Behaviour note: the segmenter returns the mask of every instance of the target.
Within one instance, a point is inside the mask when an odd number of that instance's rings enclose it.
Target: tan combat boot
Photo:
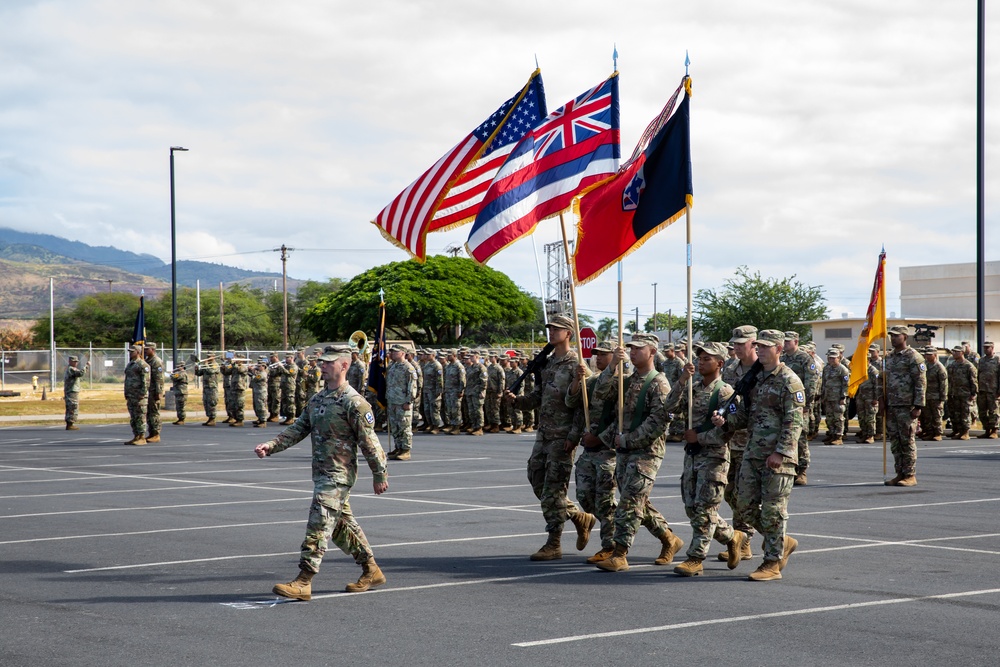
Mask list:
[[[185,425],[185,420],[178,420],[172,423],[175,425]]]
[[[914,474],[913,475],[905,476],[896,483],[896,486],[911,487],[917,485],[917,480]]]
[[[244,425],[244,421],[242,420],[237,420],[230,423],[230,427],[243,427]]]
[[[751,536],[744,532],[745,538],[741,547],[741,556],[740,560],[751,560],[753,556],[750,543]],[[729,557],[729,551],[727,550],[723,551],[718,554],[718,560],[724,562],[728,563]]]
[[[588,544],[590,537],[591,531],[597,521],[594,515],[581,511],[570,518],[577,531],[576,549],[581,552]]]
[[[727,567],[732,570],[737,567],[742,558],[744,547],[749,541],[746,534],[739,530],[734,530],[733,536],[727,546]]]
[[[839,437],[832,440],[827,443],[829,445],[835,446],[844,444],[842,438]]]
[[[674,568],[673,572],[681,576],[690,577],[702,575],[703,571],[702,559],[693,558],[689,558]]]
[[[995,439],[1000,438],[1000,434],[999,436],[997,428],[993,428],[990,432],[988,436],[989,439]]]
[[[217,424],[214,418],[209,418],[204,424],[203,422],[203,426],[209,426],[213,427]]]
[[[779,572],[784,569],[791,554],[796,550],[798,543],[796,539],[786,535],[784,538],[784,546],[782,558],[778,562],[778,566]]]
[[[395,460],[402,461],[408,461],[411,459],[411,455],[410,450],[398,450],[396,455]]]
[[[602,549],[592,556],[586,559],[587,564],[595,564],[607,559],[613,554],[613,548],[602,548]]]
[[[66,426],[66,430],[68,431],[72,431],[79,430],[79,427],[74,424],[75,423],[69,422]]]
[[[675,555],[684,546],[684,541],[671,531],[668,530],[667,534],[661,538],[661,551],[658,557],[654,560],[654,564],[663,566],[668,565],[672,562]]]
[[[441,433],[441,429],[434,427],[435,428],[431,428],[428,432],[432,435],[437,435]]]
[[[518,428],[514,428],[508,433],[513,434],[521,434],[522,430],[520,427],[516,427]]]
[[[262,428],[266,427],[266,421],[258,420],[253,422],[252,426],[255,428]]]
[[[146,439],[142,436],[134,436],[131,440],[124,443],[126,445],[146,445]]]
[[[148,443],[155,443],[160,442],[160,438],[159,433],[154,433],[149,435],[146,439],[147,444]]]
[[[793,486],[806,486],[808,481],[806,473],[803,472],[796,475],[793,482]]]
[[[266,420],[269,422],[278,422],[280,418],[278,415],[272,415]]]
[[[629,567],[627,560],[627,548],[616,544],[612,555],[608,558],[595,564],[598,568],[610,572],[628,571]]]
[[[901,474],[897,474],[894,478],[884,481],[884,485],[889,486],[895,486],[905,477]]]
[[[753,581],[765,581],[778,580],[782,578],[778,563],[778,561],[765,561],[752,573],[748,576],[748,580]]]
[[[290,417],[287,417],[284,421],[280,422],[282,426],[283,425],[290,425],[294,423],[294,419]]]
[[[374,559],[371,559],[363,565],[363,572],[357,582],[347,584],[345,590],[352,593],[365,591],[377,587],[386,583],[386,578]]]
[[[547,542],[536,552],[530,556],[530,560],[535,561],[544,561],[557,560],[562,558],[561,543],[561,535],[554,533],[550,533]]]
[[[304,569],[300,569],[298,576],[292,581],[286,584],[278,584],[273,587],[272,592],[277,595],[288,598],[306,601],[311,600],[311,580],[316,574]]]
[[[473,431],[470,431],[469,435],[476,436],[483,436],[484,434],[483,430],[484,429],[480,428]]]

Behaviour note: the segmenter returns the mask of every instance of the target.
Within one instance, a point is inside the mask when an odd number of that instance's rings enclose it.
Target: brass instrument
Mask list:
[[[366,335],[362,330],[357,330],[349,337],[349,346],[356,349],[366,365],[370,363],[372,352]]]

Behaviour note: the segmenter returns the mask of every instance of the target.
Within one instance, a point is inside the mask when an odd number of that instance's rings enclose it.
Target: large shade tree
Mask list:
[[[470,330],[489,322],[502,322],[511,326],[534,317],[535,309],[532,297],[519,289],[506,275],[462,257],[430,256],[424,264],[413,261],[400,261],[373,268],[354,277],[338,292],[322,299],[303,317],[303,323],[321,340],[345,340],[355,329],[372,333],[376,330],[380,288],[385,291],[387,337],[412,339],[423,344],[451,343],[462,337],[457,329]]]

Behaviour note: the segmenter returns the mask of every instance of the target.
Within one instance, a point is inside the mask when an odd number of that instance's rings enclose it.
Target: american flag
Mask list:
[[[525,86],[411,184],[383,209],[373,222],[388,240],[409,252],[415,258],[423,262],[426,256],[425,236],[429,232],[455,227],[475,217],[486,189],[514,145],[545,116],[545,100],[540,70],[536,69]]]
[[[495,254],[521,237],[531,233],[539,221],[562,212],[570,206],[575,195],[616,173],[620,159],[618,77],[616,71],[609,79],[553,112],[539,125],[524,137],[512,151],[485,194],[466,246],[468,252],[478,263],[484,263]]]

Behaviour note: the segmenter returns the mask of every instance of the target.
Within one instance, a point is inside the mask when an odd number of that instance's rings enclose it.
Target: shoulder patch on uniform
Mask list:
[[[375,421],[373,414],[371,411],[369,411],[365,413],[365,418],[366,422],[370,425],[374,425]]]
[[[795,395],[795,400],[800,403],[804,403],[804,392],[802,391],[796,391],[794,397]]]
[[[816,365],[817,364],[813,363],[811,364],[810,365],[810,370],[814,370],[816,369]]]
[[[728,409],[730,413],[735,414],[737,411],[737,405],[735,402],[731,402]]]
[[[924,363],[920,363],[919,366],[921,370],[926,371],[926,364]]]

